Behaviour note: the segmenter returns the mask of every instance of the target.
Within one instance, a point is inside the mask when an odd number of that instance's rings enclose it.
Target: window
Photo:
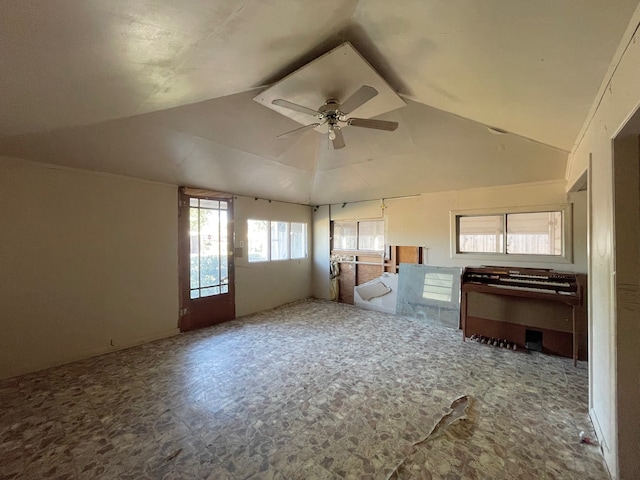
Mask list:
[[[271,221],[271,260],[284,260],[289,258],[289,241],[288,237],[289,229],[289,223],[283,222]]]
[[[360,221],[335,221],[333,227],[333,250],[383,251],[385,244],[384,231],[384,220],[364,220]]]
[[[269,222],[262,220],[248,220],[248,258],[249,262],[260,262],[269,261]]]
[[[562,212],[558,211],[542,212],[511,214],[507,214],[507,254],[553,255],[557,256],[562,254]]]
[[[307,223],[298,223],[292,222],[290,225],[291,251],[291,259],[307,258]]]
[[[247,223],[248,247],[248,262],[263,262],[307,258],[308,254],[307,245],[307,223],[274,221],[249,219]]]
[[[536,207],[531,209],[515,208],[499,213],[471,212],[452,212],[452,256],[464,256],[475,255],[499,259],[506,256],[534,261],[571,261],[571,211],[570,204],[556,206]]]
[[[384,221],[360,221],[358,224],[358,250],[363,250],[380,251],[384,250]]]
[[[501,253],[504,251],[503,246],[504,230],[503,223],[504,217],[496,214],[491,216],[462,216],[458,217],[459,235],[458,252],[489,253]]]
[[[357,234],[358,222],[334,222],[334,229],[333,248],[337,250],[356,250],[358,245],[357,238]]]

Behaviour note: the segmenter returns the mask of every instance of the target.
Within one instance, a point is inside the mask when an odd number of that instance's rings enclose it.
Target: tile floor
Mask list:
[[[598,447],[578,443],[580,430],[593,434],[587,414],[587,367],[583,362],[575,369],[569,359],[507,351],[473,342],[462,342],[458,331],[416,320],[363,310],[331,302],[308,300],[162,341],[0,382],[0,479],[388,479],[608,479]],[[452,423],[440,437],[423,440],[461,394],[471,397],[466,419]]]

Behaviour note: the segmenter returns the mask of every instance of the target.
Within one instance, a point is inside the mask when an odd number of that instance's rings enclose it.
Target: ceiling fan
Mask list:
[[[347,115],[355,110],[376,96],[379,92],[371,86],[363,85],[342,104],[337,99],[329,99],[317,110],[293,103],[283,99],[276,99],[271,102],[272,104],[316,117],[317,122],[296,129],[277,136],[281,139],[293,137],[328,123],[329,129],[329,137],[335,150],[346,147],[340,123],[344,126],[351,126],[390,131],[397,130],[398,122],[359,118],[347,118]]]

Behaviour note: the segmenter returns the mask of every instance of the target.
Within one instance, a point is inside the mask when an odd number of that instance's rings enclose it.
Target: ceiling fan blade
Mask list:
[[[337,127],[333,130],[335,134],[335,138],[332,141],[333,148],[337,150],[345,147],[345,143],[343,134],[340,128],[338,127]]]
[[[368,101],[375,97],[379,93],[376,89],[370,86],[364,85],[361,87],[340,105],[340,111],[345,114],[352,112]]]
[[[288,132],[282,134],[277,136],[277,138],[283,139],[290,138],[303,133],[309,130],[311,130],[321,125],[321,123],[312,123],[314,124],[307,125]]]
[[[276,99],[271,102],[272,104],[292,110],[307,114],[317,117],[323,115],[317,111],[307,107],[293,103],[283,99]]]
[[[368,128],[388,131],[392,131],[396,130],[398,126],[397,122],[369,119],[356,118],[352,118],[347,121],[348,125],[352,126]]]

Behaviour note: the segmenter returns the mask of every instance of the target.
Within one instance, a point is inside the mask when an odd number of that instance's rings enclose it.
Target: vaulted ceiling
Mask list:
[[[565,0],[414,1],[340,0],[181,0],[26,0],[0,2],[0,155],[306,204],[320,204],[563,178],[567,154],[578,135],[638,0]],[[346,149],[332,150],[325,135],[311,131],[297,138],[281,140],[276,137],[300,124],[252,100],[265,88],[348,40],[402,99],[407,105],[375,118],[399,121],[395,133],[345,127]],[[323,81],[345,86],[355,74],[348,65],[337,69]],[[311,108],[317,108],[317,85],[308,93]],[[296,102],[304,103],[304,94],[297,93]]]

